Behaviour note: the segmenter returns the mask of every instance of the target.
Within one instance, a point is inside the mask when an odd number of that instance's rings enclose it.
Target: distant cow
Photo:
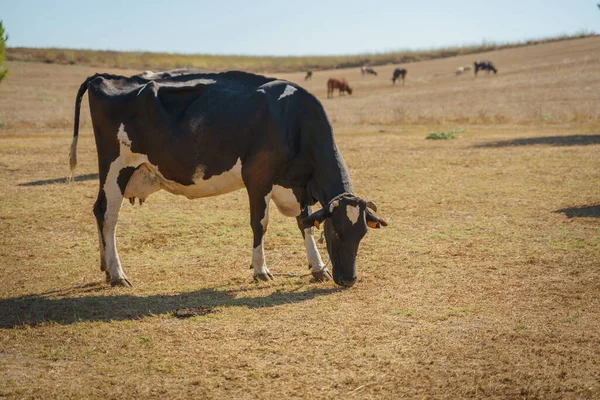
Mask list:
[[[396,68],[393,73],[393,77],[392,80],[395,85],[396,79],[401,79],[403,84],[404,84],[405,80],[405,77],[407,73],[407,70],[404,68]]]
[[[339,89],[339,94],[341,95],[346,92],[351,95],[353,90],[349,86],[347,81],[343,78],[339,79],[331,78],[327,81],[327,98],[333,98],[334,89]]]
[[[356,282],[356,257],[360,242],[369,228],[379,228],[387,224],[375,214],[376,205],[354,194],[348,170],[336,144],[332,129],[321,103],[303,88],[290,82],[237,71],[220,73],[184,75],[155,80],[98,73],[82,82],[76,97],[74,132],[70,156],[71,172],[75,167],[81,99],[87,90],[98,158],[100,186],[94,209],[98,228],[101,270],[112,285],[131,286],[123,271],[116,247],[117,220],[123,199],[142,200],[161,189],[193,199],[214,196],[245,188],[249,197],[250,223],[254,235],[251,266],[256,281],[274,279],[266,266],[263,242],[269,220],[269,203],[272,199],[281,213],[296,219],[304,240],[312,275],[319,280],[327,279],[330,273],[320,256],[313,237],[313,226],[324,224],[324,232],[334,280],[339,285],[350,287]],[[318,202],[323,207],[312,214],[310,207]]]
[[[367,66],[363,66],[362,68],[361,66],[361,73],[364,77],[365,74],[371,74],[377,76],[377,72],[371,67]]]
[[[310,80],[312,77],[312,71],[308,70],[310,71],[307,71],[305,78],[305,80]]]
[[[456,70],[455,74],[458,75],[460,75],[471,70],[471,67],[469,66],[459,66]]]
[[[479,70],[483,70],[487,71],[488,75],[492,70],[496,75],[497,71],[497,70],[491,61],[485,60],[481,61],[475,61],[474,64],[474,73],[476,77]]]

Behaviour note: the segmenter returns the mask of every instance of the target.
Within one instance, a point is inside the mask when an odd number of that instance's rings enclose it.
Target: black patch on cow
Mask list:
[[[105,193],[102,188],[99,193],[96,201],[93,208],[93,211],[96,218],[101,240],[102,240],[102,245],[104,249],[106,244],[103,232],[104,220],[105,214],[107,207],[107,201]]]
[[[126,187],[128,183],[136,169],[135,167],[126,167],[122,169],[121,169],[118,176],[117,180],[121,193],[124,194],[125,192]]]

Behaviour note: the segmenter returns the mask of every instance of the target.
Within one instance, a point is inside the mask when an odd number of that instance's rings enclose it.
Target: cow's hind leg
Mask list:
[[[271,198],[272,188],[272,179],[264,172],[272,169],[269,166],[269,160],[261,159],[256,159],[245,164],[242,169],[242,178],[247,189],[249,199],[250,211],[250,223],[253,233],[253,246],[251,267],[254,271],[253,277],[255,281],[261,280],[266,281],[273,279],[273,276],[267,268],[265,260],[263,243],[265,234],[267,229],[269,214],[269,203]]]
[[[99,239],[100,261],[100,270],[106,274],[106,281],[110,283],[110,275],[107,269],[106,257],[105,252],[105,242],[103,234],[104,217],[106,210],[106,197],[104,194],[103,188],[99,192],[98,196],[93,208],[93,211],[96,218]]]
[[[264,251],[264,236],[267,230],[269,214],[269,204],[271,196],[271,191],[264,195],[258,191],[249,191],[251,226],[254,238],[253,243],[252,260],[251,267],[254,271],[253,277],[255,281],[261,280],[264,281],[272,280],[273,276],[268,269],[266,265]]]
[[[119,213],[123,199],[123,193],[127,183],[133,172],[133,168],[122,168],[119,158],[111,164],[104,184],[99,193],[98,198],[94,207],[94,213],[97,219],[100,236],[101,248],[101,270],[104,264],[107,280],[114,286],[132,286],[123,271],[116,247],[116,231]]]

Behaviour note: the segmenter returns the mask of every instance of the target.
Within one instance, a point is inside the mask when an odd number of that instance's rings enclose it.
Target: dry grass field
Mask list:
[[[183,67],[196,67],[216,71],[221,71],[235,68],[241,70],[256,72],[284,72],[306,70],[322,70],[347,67],[359,67],[363,65],[380,65],[413,62],[504,49],[583,38],[598,37],[596,33],[584,31],[570,35],[566,34],[552,37],[534,39],[516,42],[500,43],[486,42],[476,45],[415,50],[405,50],[351,55],[301,56],[258,56],[236,55],[192,54],[158,53],[152,52],[124,52],[78,49],[44,48],[29,48],[11,47],[7,49],[7,61],[28,61],[67,65],[89,65],[103,69],[107,67],[115,68],[156,69],[166,70]]]
[[[65,185],[75,92],[83,80],[97,70],[89,67],[9,62],[10,75],[0,88],[0,398],[261,398],[421,398],[600,399],[600,65],[600,37],[491,52],[475,58],[491,58],[500,70],[497,76],[454,76],[455,67],[472,63],[472,56],[409,64],[406,85],[391,85],[392,65],[376,69],[380,75],[361,78],[358,69],[316,72],[311,81],[304,82],[302,72],[277,75],[304,85],[323,100],[358,193],[376,202],[390,226],[367,234],[358,253],[358,284],[344,291],[331,282],[312,283],[307,276],[278,276],[271,284],[251,282],[251,234],[246,194],[242,191],[219,197],[191,201],[162,192],[152,195],[142,207],[123,204],[117,236],[122,263],[134,287],[129,289],[107,287],[100,272],[95,221],[91,210],[97,190],[95,147],[85,100],[76,183]],[[266,258],[272,272],[306,274],[305,250],[294,220],[283,217],[273,209],[266,240]],[[326,100],[325,80],[331,76],[344,76],[354,88],[354,95]],[[424,140],[428,132],[458,132],[453,140]],[[126,74],[140,72],[131,70],[102,70]]]

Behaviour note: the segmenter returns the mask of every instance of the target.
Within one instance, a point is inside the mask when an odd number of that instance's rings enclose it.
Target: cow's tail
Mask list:
[[[74,122],[74,130],[73,137],[70,149],[69,157],[69,161],[70,171],[67,181],[70,182],[74,179],[74,171],[76,167],[77,163],[77,154],[76,154],[78,139],[79,129],[80,111],[82,98],[88,88],[88,83],[98,75],[95,75],[87,78],[81,85],[77,93],[75,105]]]

